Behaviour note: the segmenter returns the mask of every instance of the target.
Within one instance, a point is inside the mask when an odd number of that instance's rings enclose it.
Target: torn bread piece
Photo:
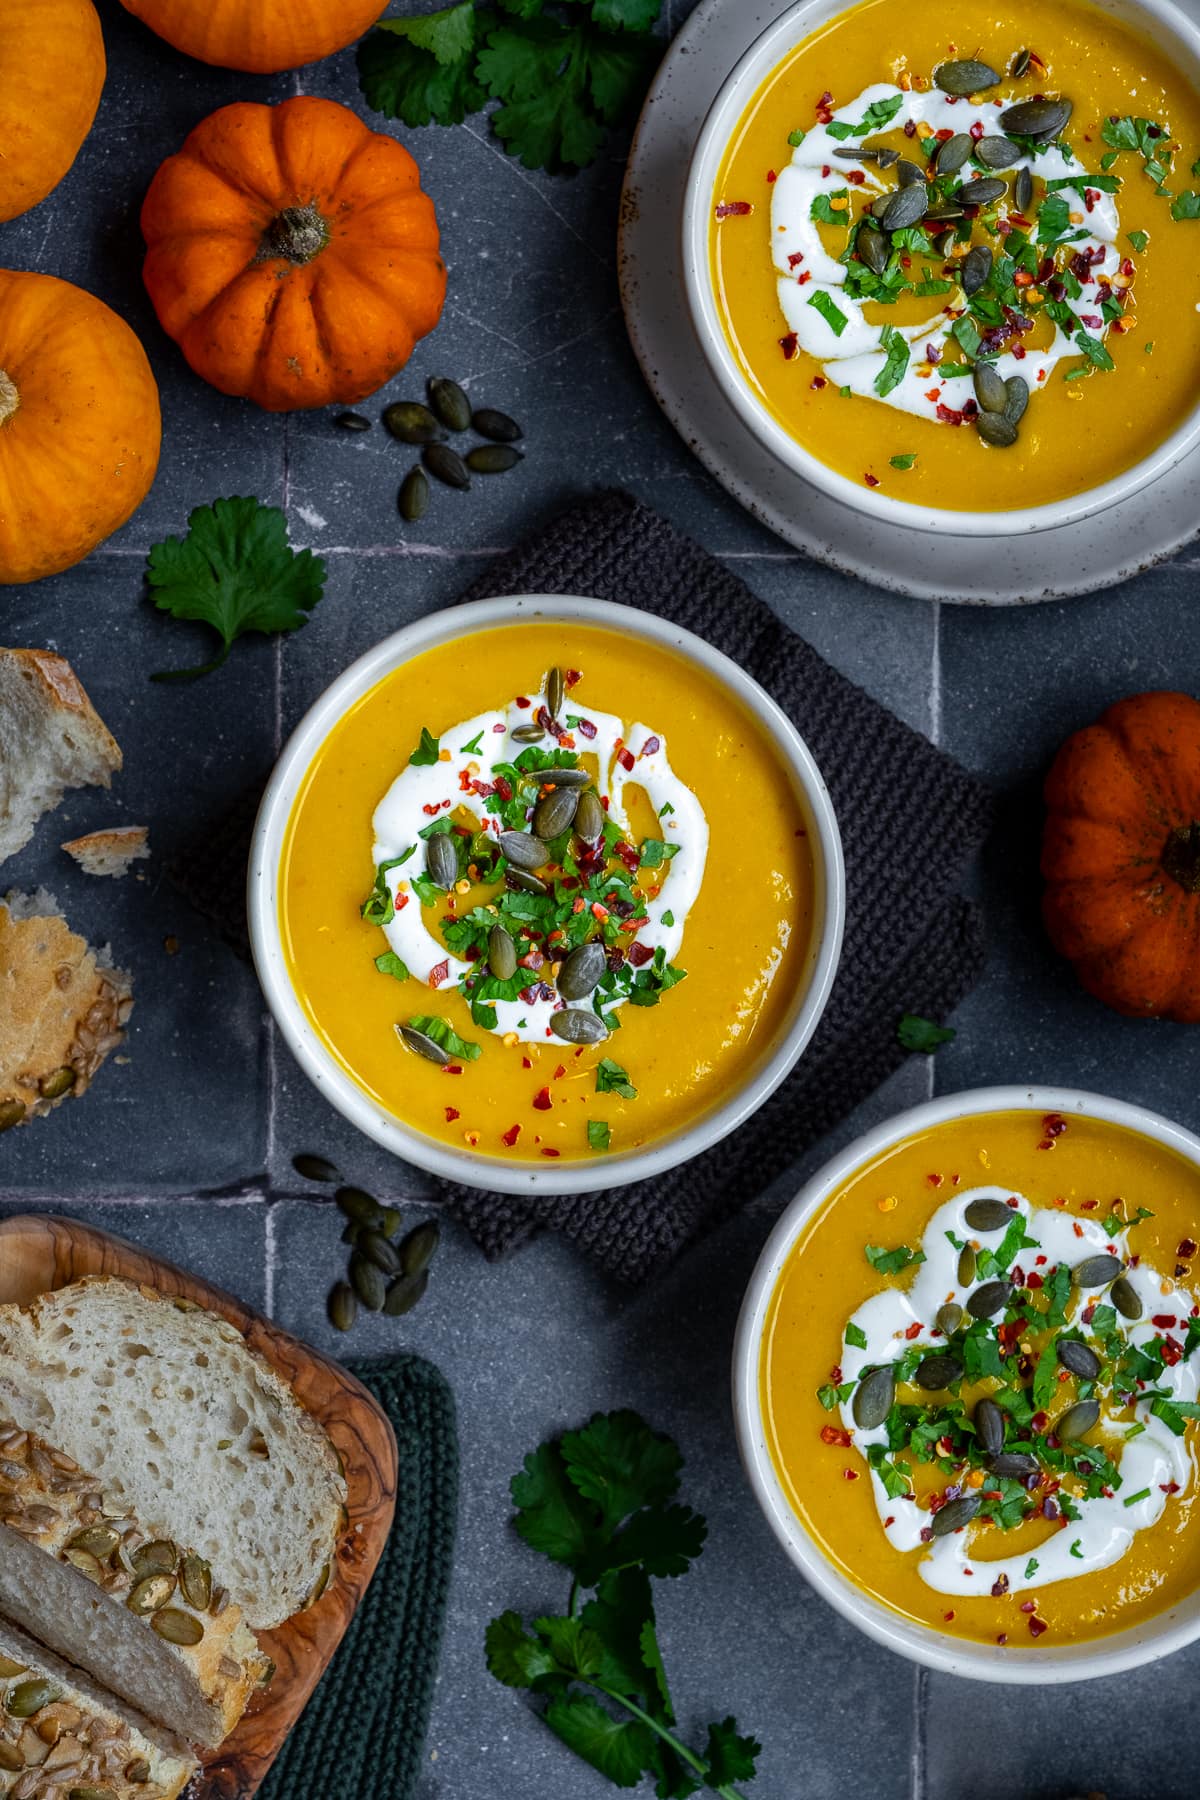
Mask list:
[[[114,1497],[108,1479],[85,1469],[57,1445],[7,1419],[7,1400],[0,1394],[0,1612],[160,1724],[203,1746],[218,1746],[240,1718],[255,1687],[272,1673],[238,1608],[214,1582],[208,1562],[141,1519],[126,1502]]]
[[[199,1767],[194,1756],[180,1739],[156,1727],[135,1711],[125,1709],[113,1696],[12,1625],[0,1619],[0,1800],[62,1800],[63,1795],[102,1794],[106,1800],[175,1800]]]
[[[120,878],[127,873],[133,861],[150,856],[147,827],[141,826],[124,826],[98,830],[61,844],[61,848],[75,859],[87,874]]]
[[[121,1043],[133,1002],[130,976],[106,964],[105,954],[94,951],[66,925],[52,896],[42,889],[31,895],[8,894],[0,903],[0,1133],[45,1112],[69,1096],[83,1094],[106,1057]]]
[[[122,767],[122,753],[68,662],[46,650],[0,648],[0,863],[31,839],[39,817],[59,804],[67,788],[91,785],[109,786],[112,774]]]

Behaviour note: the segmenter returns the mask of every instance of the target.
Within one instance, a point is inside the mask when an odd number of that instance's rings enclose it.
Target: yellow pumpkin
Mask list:
[[[12,220],[43,200],[67,174],[93,122],[107,71],[100,20],[90,0],[0,0],[0,221]]]

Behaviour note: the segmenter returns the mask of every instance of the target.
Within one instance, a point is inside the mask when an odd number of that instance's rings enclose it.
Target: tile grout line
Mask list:
[[[268,1203],[265,1213],[264,1253],[265,1257],[264,1290],[264,1311],[267,1317],[273,1320],[275,1313],[275,1275],[276,1253],[275,1208]]]
[[[930,681],[930,713],[929,717],[931,742],[937,747],[942,747],[943,725],[943,699],[941,649],[941,634],[943,603],[935,599],[932,603],[933,611]],[[928,1066],[925,1072],[926,1099],[933,1099],[937,1094],[936,1057],[926,1058]]]
[[[926,1751],[925,1730],[928,1672],[922,1667],[917,1667],[914,1673],[913,1696],[914,1713],[913,1736],[910,1764],[910,1800],[925,1800],[926,1786]]]

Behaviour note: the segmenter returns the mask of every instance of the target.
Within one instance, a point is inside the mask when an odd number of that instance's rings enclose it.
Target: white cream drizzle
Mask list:
[[[1171,1496],[1162,1490],[1174,1482],[1182,1495],[1193,1474],[1188,1444],[1139,1401],[1133,1410],[1145,1430],[1119,1444],[1121,1484],[1111,1498],[1079,1499],[1080,1519],[1062,1527],[1032,1553],[1038,1568],[1026,1576],[1030,1553],[994,1560],[972,1558],[973,1526],[923,1545],[920,1533],[931,1517],[910,1498],[890,1499],[878,1474],[869,1469],[878,1513],[889,1541],[899,1552],[924,1551],[918,1570],[923,1580],[940,1594],[985,1596],[1002,1574],[1011,1594],[1106,1569],[1127,1554],[1137,1532],[1157,1524]],[[1100,1221],[1034,1205],[1010,1188],[989,1186],[963,1192],[934,1212],[920,1245],[926,1257],[907,1290],[890,1287],[868,1299],[850,1319],[867,1337],[865,1349],[844,1343],[840,1359],[844,1381],[856,1379],[866,1367],[893,1361],[907,1348],[945,1346],[932,1327],[937,1310],[950,1300],[964,1305],[970,1291],[957,1283],[958,1254],[945,1233],[981,1245],[998,1245],[1001,1234],[980,1235],[964,1222],[965,1209],[975,1198],[1014,1199],[1034,1247],[1020,1252],[1015,1261],[1028,1275],[1039,1253],[1048,1259],[1038,1270],[1045,1280],[1059,1262],[1073,1266],[1090,1254],[1111,1250],[1128,1260],[1129,1246],[1125,1232],[1110,1239]],[[1180,1286],[1164,1295],[1162,1276],[1142,1263],[1125,1274],[1143,1302],[1143,1318],[1134,1324],[1118,1316],[1118,1329],[1129,1344],[1142,1346],[1165,1334],[1150,1318],[1173,1314],[1181,1342],[1194,1304],[1192,1295]],[[1199,1383],[1194,1361],[1182,1360],[1154,1380],[1177,1400],[1195,1402]],[[862,1431],[853,1423],[852,1400],[841,1408],[842,1421],[865,1462],[869,1445],[888,1442],[885,1426]],[[1126,1426],[1102,1416],[1099,1429],[1113,1440],[1122,1439]],[[1149,1495],[1126,1508],[1125,1500],[1148,1488]],[[905,1331],[918,1321],[922,1328],[910,1344]],[[1097,1289],[1085,1297],[1103,1302],[1105,1296]],[[993,1546],[1002,1540],[994,1529],[987,1534]]]
[[[960,287],[943,298],[942,309],[918,326],[897,327],[910,345],[921,344],[901,381],[888,395],[880,396],[874,386],[887,358],[880,344],[885,317],[868,322],[865,302],[845,293],[846,268],[827,252],[811,213],[816,196],[847,189],[850,170],[860,170],[866,178],[858,191],[873,198],[897,186],[870,165],[838,160],[836,150],[866,146],[910,122],[966,134],[978,119],[990,135],[1002,135],[995,116],[1017,96],[974,103],[935,92],[906,92],[888,84],[875,84],[832,114],[835,122],[859,123],[872,103],[900,98],[900,111],[881,131],[841,142],[822,124],[813,125],[773,184],[770,218],[772,258],[779,273],[777,287],[782,312],[801,349],[821,363],[830,383],[910,414],[938,421],[938,404],[957,410],[974,394],[970,380],[939,380],[937,368],[921,376],[926,341],[944,349],[954,322],[947,309],[961,312],[968,303]],[[1071,251],[1104,251],[1071,310],[1101,320],[1088,334],[1103,343],[1110,329],[1101,312],[1100,284],[1119,274],[1123,257],[1116,245],[1121,225],[1114,196],[1093,189],[1092,211],[1086,204],[1087,175],[1077,160],[1055,147],[997,173],[1011,180],[1024,166],[1050,181],[1079,174],[1079,187],[1060,191],[1074,212],[1084,215],[1088,235],[1071,244]],[[1082,353],[1057,323],[1053,344],[1042,350],[1029,349],[1023,360],[1010,352],[992,360],[1001,378],[1023,377],[1034,395],[1045,386],[1058,363]],[[819,291],[828,295],[848,320],[840,337],[810,300]],[[987,174],[972,165],[961,173],[965,181]],[[943,279],[941,258],[928,258],[936,278]],[[913,161],[923,160],[915,145]],[[914,271],[921,260],[914,251]]]
[[[413,850],[408,860],[384,874],[396,910],[392,921],[383,928],[389,945],[417,978],[425,982],[443,965],[446,969],[430,993],[453,990],[473,966],[450,955],[443,941],[430,930],[409,876],[424,872],[425,842],[418,833],[434,819],[465,807],[479,827],[498,834],[504,827],[498,818],[483,811],[484,802],[460,786],[465,773],[487,783],[494,764],[514,761],[528,746],[512,738],[513,729],[531,722],[540,698],[527,696],[524,708],[513,701],[504,711],[487,711],[442,732],[439,742],[450,758],[423,766],[405,765],[373,814],[376,866]],[[635,939],[653,951],[661,945],[669,964],[680,954],[688,918],[704,879],[709,833],[705,814],[696,796],[671,769],[665,735],[639,721],[630,722],[581,704],[563,709],[587,720],[596,727],[593,739],[574,732],[572,747],[594,774],[597,793],[608,802],[608,817],[627,833],[626,789],[642,788],[656,814],[664,842],[678,846],[655,897],[647,896],[647,919]],[[564,1003],[556,997],[534,1001],[496,1000],[496,1035],[541,1042],[552,1036],[549,1018]],[[549,965],[528,977],[530,985],[551,980]],[[625,748],[635,760],[628,771],[619,758]],[[477,753],[464,748],[479,739]]]

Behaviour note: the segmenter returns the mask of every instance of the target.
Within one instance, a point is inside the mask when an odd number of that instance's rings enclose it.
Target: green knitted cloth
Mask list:
[[[454,1544],[459,1466],[453,1395],[440,1372],[418,1356],[407,1355],[347,1364],[382,1405],[395,1431],[400,1454],[395,1522],[373,1581],[337,1652],[259,1792],[264,1800],[364,1800],[365,1795],[409,1800],[423,1766],[424,1744],[440,1650]]]

